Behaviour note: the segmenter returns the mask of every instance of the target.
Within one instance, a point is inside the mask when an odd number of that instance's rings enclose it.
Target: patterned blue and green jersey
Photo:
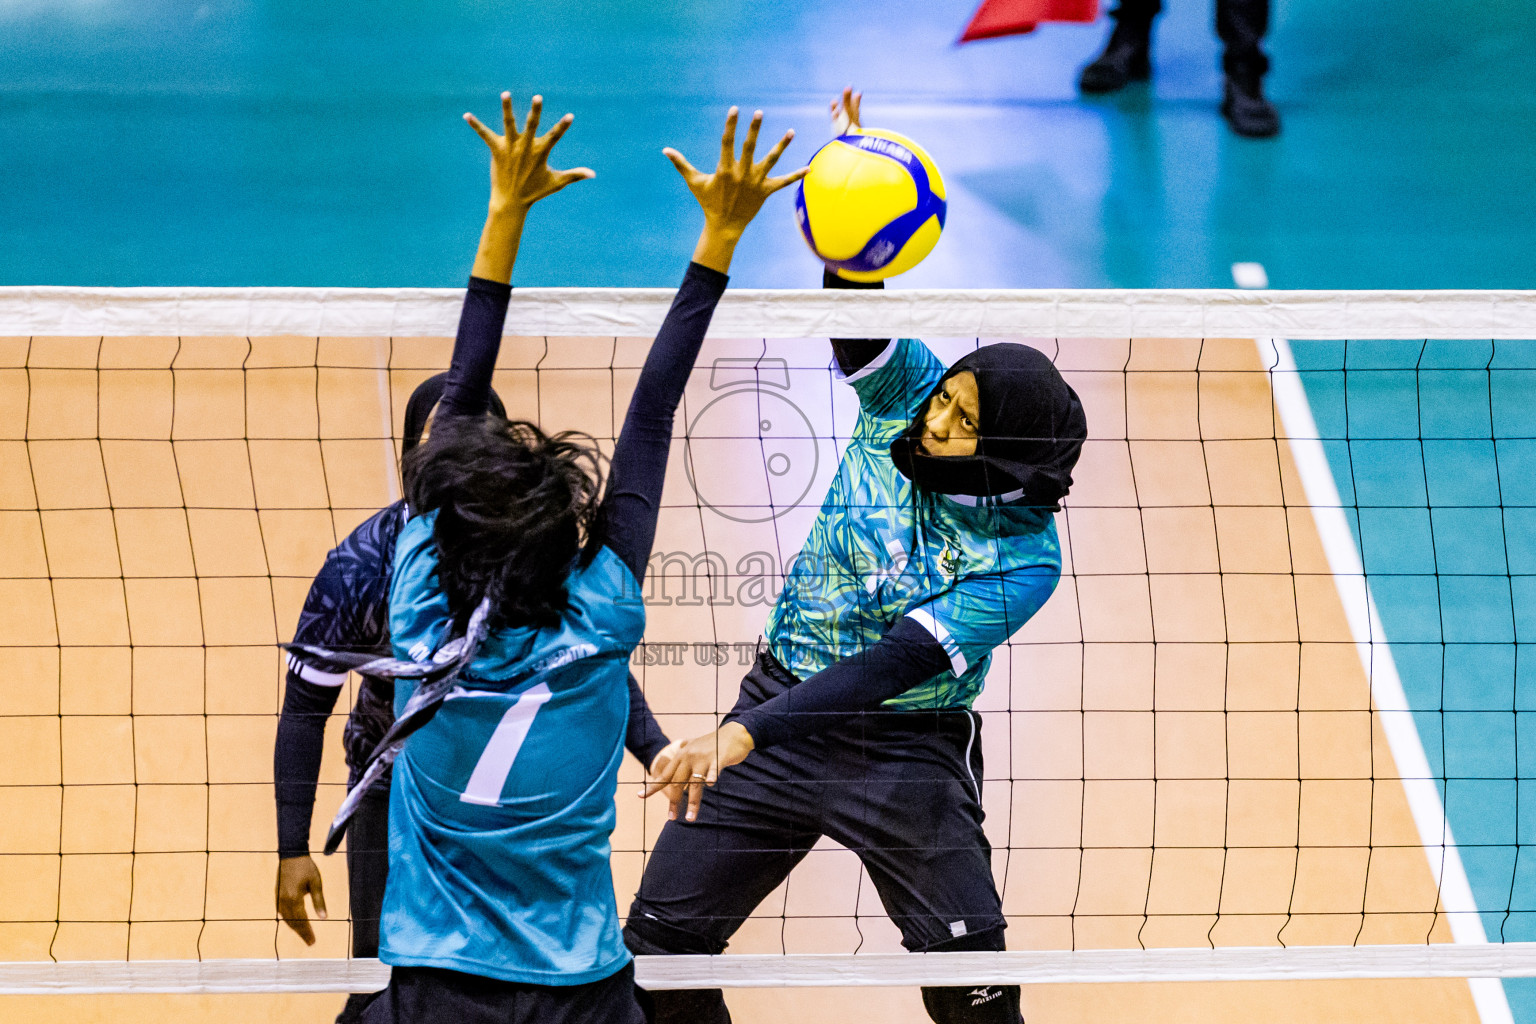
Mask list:
[[[913,486],[890,459],[889,446],[908,426],[945,371],[945,365],[918,339],[900,339],[888,344],[878,357],[845,379],[858,395],[861,413],[818,516],[769,617],[766,635],[772,655],[802,680],[875,644],[904,615],[917,621],[945,648],[951,668],[883,704],[892,709],[968,708],[982,689],[993,651],[1024,625],[1051,595],[1060,578],[1060,548],[1054,521],[1048,510],[930,492]]]

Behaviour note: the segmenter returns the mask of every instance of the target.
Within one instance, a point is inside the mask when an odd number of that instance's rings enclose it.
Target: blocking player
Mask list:
[[[335,707],[348,674],[345,667],[296,649],[289,654],[284,700],[273,753],[278,819],[279,864],[275,895],[279,917],[310,946],[316,941],[304,901],[311,899],[318,918],[327,917],[322,877],[310,853],[311,821],[323,751],[325,723]],[[385,656],[391,651],[388,606],[396,538],[410,515],[403,498],[370,517],[330,552],[310,588],[294,634],[294,643],[344,652]],[[377,957],[379,924],[388,870],[388,771],[359,802],[347,826],[347,858],[353,957]],[[377,675],[363,674],[343,735],[349,789],[358,786],[367,759],[394,722],[394,681]],[[503,266],[476,267],[490,276],[472,284],[459,332],[482,329],[494,321],[498,334],[508,299],[494,286],[509,281],[516,254],[517,238],[492,240],[505,255]],[[450,379],[450,373],[439,373],[419,384],[407,400],[401,454],[408,458],[426,436]],[[650,767],[668,742],[631,675],[625,746],[643,765]],[[487,386],[484,394],[455,395],[461,415],[480,413],[504,420],[506,412],[499,396]],[[337,1019],[339,1024],[355,1021],[372,994],[356,993],[349,998]]]
[[[536,97],[528,125],[519,132],[504,98],[505,138],[471,121],[493,151],[492,202],[448,384],[431,436],[404,464],[411,517],[397,538],[389,620],[395,660],[397,722],[374,753],[362,786],[391,760],[390,875],[381,925],[380,958],[394,967],[389,988],[364,1009],[363,1021],[636,1022],[643,1020],[614,904],[608,841],[614,822],[613,794],[626,718],[626,664],[645,627],[639,587],[651,551],[675,412],[743,230],[768,196],[803,175],[768,176],[792,136],[787,133],[761,162],[753,158],[762,115],[753,118],[739,159],[735,152],[736,110],[728,118],[714,174],[699,173],[676,151],[666,151],[705,212],[705,225],[684,281],[642,369],[611,463],[606,492],[598,501],[599,449],[590,439],[478,414],[472,397],[487,392],[504,316],[509,264],[490,266],[509,237],[514,247],[528,205],[591,172],[550,170],[544,160],[569,119],[543,138],[535,136],[540,101]],[[496,316],[470,316],[476,294],[501,296]]]

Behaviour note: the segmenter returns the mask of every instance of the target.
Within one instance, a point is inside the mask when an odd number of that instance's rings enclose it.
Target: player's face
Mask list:
[[[964,371],[947,379],[938,393],[931,398],[924,413],[924,434],[920,445],[926,454],[937,457],[966,456],[974,455],[977,445],[979,414],[979,395],[974,374],[970,371]]]

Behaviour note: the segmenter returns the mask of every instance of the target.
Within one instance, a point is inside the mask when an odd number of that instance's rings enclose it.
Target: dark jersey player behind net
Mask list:
[[[983,687],[992,654],[1043,605],[1060,579],[1060,551],[1052,513],[1066,493],[1087,429],[1079,399],[1042,352],[1017,343],[983,346],[947,368],[920,340],[834,340],[837,370],[859,397],[860,415],[827,497],[768,620],[768,647],[743,681],[739,700],[719,731],[688,741],[662,767],[652,789],[680,786],[689,788],[688,813],[663,827],[628,917],[626,939],[636,953],[718,954],[749,915],[824,835],[858,854],[909,951],[1002,951],[1005,922],[983,827],[980,719],[969,707]],[[924,1006],[938,1024],[1020,1024],[1018,986],[925,987]],[[721,1024],[730,1020],[720,990],[716,990],[654,992],[656,1024]],[[843,106],[857,132],[857,100],[845,92]],[[828,274],[827,286],[849,285]]]

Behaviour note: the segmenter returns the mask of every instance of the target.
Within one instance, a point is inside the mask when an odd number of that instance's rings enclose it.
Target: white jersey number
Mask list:
[[[489,806],[497,806],[513,764],[527,736],[536,714],[552,695],[546,684],[540,683],[522,694],[503,715],[476,764],[460,801]]]

